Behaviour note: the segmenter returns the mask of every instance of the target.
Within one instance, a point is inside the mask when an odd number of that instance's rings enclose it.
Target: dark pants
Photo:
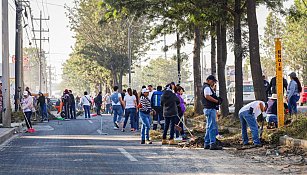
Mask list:
[[[101,103],[97,103],[96,106],[96,111],[97,115],[100,115],[101,109]]]
[[[161,128],[161,129],[165,129],[164,128],[165,121],[163,115],[162,107],[157,106],[156,108],[156,106],[152,108],[157,112],[153,115],[153,130],[156,130],[157,129],[157,125],[160,124]]]
[[[75,104],[71,104],[70,107],[70,118],[72,119],[76,119],[76,108]]]
[[[183,116],[179,116],[178,118],[176,115],[175,119],[175,123],[177,126],[179,122],[179,125],[182,129],[180,133],[181,137],[182,136],[186,133],[184,133],[183,125],[183,121],[180,122],[180,119],[181,121]],[[176,130],[175,132],[176,134],[176,138],[180,137],[179,136],[179,131]]]
[[[138,130],[140,129],[139,122],[139,117],[140,119],[139,114],[141,112],[137,111],[136,114],[135,118],[135,122],[136,126],[135,124],[135,129]]]
[[[32,112],[30,111],[26,112],[24,112],[26,119],[25,117],[26,122],[25,120],[26,124],[26,125],[28,129],[31,128],[32,128],[31,120]]]
[[[130,109],[125,109],[125,118],[123,128],[125,128],[129,117],[130,117],[130,121],[131,127],[132,128],[136,129],[136,124],[135,120],[136,110],[135,108],[128,108]]]
[[[171,117],[167,116],[165,118],[165,124],[163,134],[163,139],[166,139],[167,133],[170,126],[170,140],[173,139],[174,139],[174,134],[175,118],[176,116]]]
[[[70,115],[69,110],[69,104],[67,103],[65,104],[64,105],[65,119],[66,119],[70,117],[69,113]]]

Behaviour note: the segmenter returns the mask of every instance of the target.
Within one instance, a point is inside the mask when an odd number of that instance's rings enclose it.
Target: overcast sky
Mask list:
[[[47,39],[49,36],[50,42],[43,42],[43,49],[48,52],[47,59],[48,64],[56,68],[56,73],[59,75],[61,74],[61,65],[68,59],[74,45],[75,40],[73,37],[74,34],[70,30],[68,26],[68,20],[65,14],[64,3],[71,7],[73,4],[73,0],[30,0],[31,6],[33,12],[34,18],[39,18],[40,11],[44,12],[43,13],[43,18],[48,18],[50,15],[50,20],[43,23],[43,28],[47,30],[49,28],[50,33],[44,33],[43,36]],[[14,31],[15,25],[15,7],[14,0],[9,0],[9,14],[10,36],[10,55],[14,55],[14,47],[15,35]],[[265,25],[265,19],[268,14],[268,10],[263,6],[257,9],[257,14],[259,29],[259,34],[263,36],[263,29]],[[153,47],[158,48],[156,51],[152,51],[148,53],[148,57],[155,58],[159,56],[164,56],[164,53],[159,49],[164,45],[162,44]],[[210,65],[210,46],[208,46],[204,50],[204,54],[206,58],[208,58],[207,64]],[[192,45],[186,45],[186,47],[182,48],[182,52],[184,52],[191,55],[193,47]],[[228,64],[234,64],[233,55],[232,51],[228,51]],[[175,36],[167,36],[167,45],[175,41]],[[24,32],[24,47],[28,46],[29,40],[27,36],[26,32]],[[293,4],[293,0],[290,0],[283,6],[288,7]],[[39,30],[39,23],[38,21],[34,23],[35,30]],[[167,53],[167,56],[171,56],[176,53],[172,50]],[[29,38],[32,39],[30,28],[25,28],[29,33]],[[37,32],[36,37],[39,36]],[[209,42],[205,44],[209,45]],[[56,78],[60,79],[59,76]]]

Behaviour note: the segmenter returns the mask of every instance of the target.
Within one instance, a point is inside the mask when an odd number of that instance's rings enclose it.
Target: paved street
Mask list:
[[[52,121],[48,123],[41,123],[35,126],[37,132],[32,134],[28,133],[24,133],[14,138],[0,146],[0,174],[21,175],[42,175],[47,174],[62,175],[73,174],[71,175],[104,174],[199,174],[281,174],[273,166],[269,167],[263,162],[256,161],[253,159],[247,159],[239,158],[229,154],[225,150],[221,151],[214,151],[199,149],[184,149],[167,146],[161,146],[161,142],[156,142],[152,145],[139,145],[139,133],[131,133],[130,131],[122,132],[118,130],[113,130],[112,119],[110,115],[103,115],[103,132],[109,135],[100,135],[100,117],[93,118],[92,120],[86,120],[80,117],[76,120],[66,121]]]

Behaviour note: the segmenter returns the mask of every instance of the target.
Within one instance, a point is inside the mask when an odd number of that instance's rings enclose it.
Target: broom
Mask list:
[[[187,130],[191,137],[190,141],[194,141],[193,142],[195,141],[195,136],[191,133],[190,129],[186,126],[184,122],[182,121],[183,117],[180,119],[178,115],[177,117],[179,118],[179,123],[177,124],[175,124],[175,130],[179,131],[180,133],[182,130],[182,129],[179,125],[181,122],[183,124],[186,129],[187,127]]]

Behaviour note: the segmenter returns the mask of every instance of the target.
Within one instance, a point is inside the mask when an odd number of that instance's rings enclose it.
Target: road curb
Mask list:
[[[9,139],[16,133],[17,133],[21,132],[23,128],[24,122],[23,123],[19,123],[15,124],[15,127],[9,128],[3,128],[6,129],[4,132],[0,132],[0,144],[4,143],[5,141]]]
[[[302,148],[307,149],[307,140],[297,139],[292,138],[288,136],[283,136],[279,138],[279,142],[282,146],[283,145],[294,147],[298,147]]]

